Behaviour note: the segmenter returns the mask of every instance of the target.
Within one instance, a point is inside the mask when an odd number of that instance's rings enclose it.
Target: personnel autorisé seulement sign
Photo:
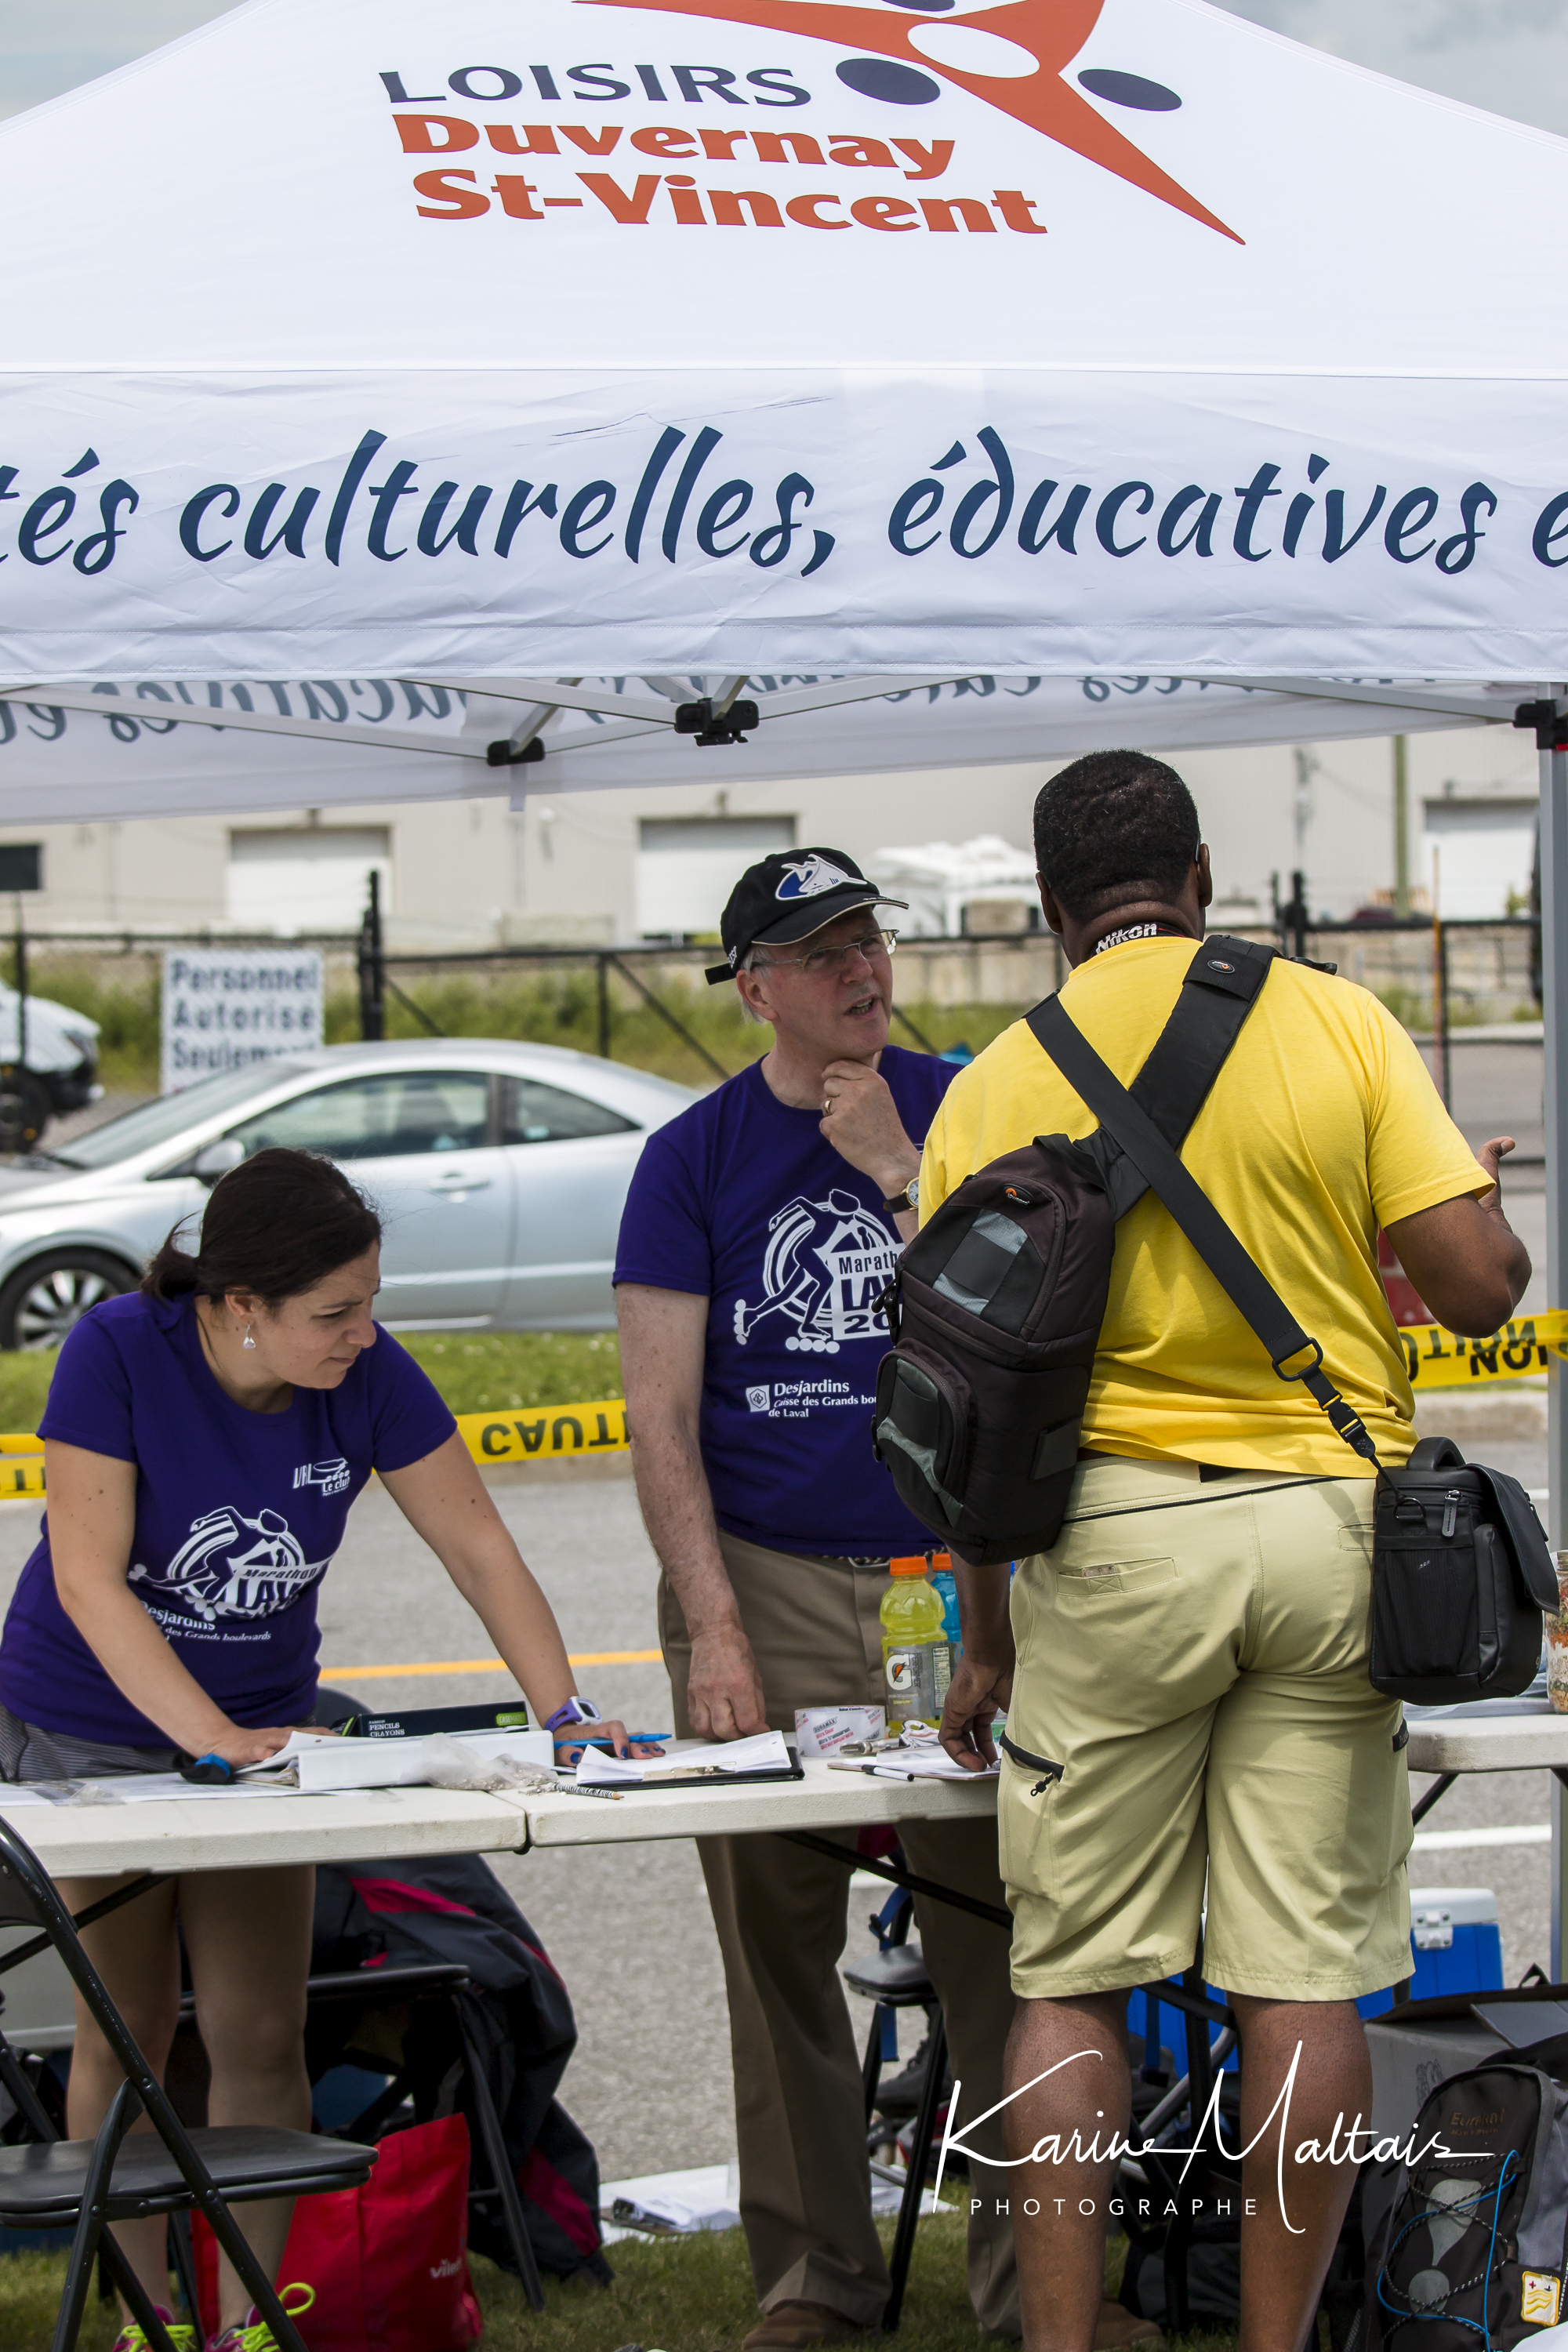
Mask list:
[[[162,1003],[162,1092],[169,1095],[205,1078],[323,1043],[323,960],[316,950],[284,949],[273,950],[178,950],[164,953]]]

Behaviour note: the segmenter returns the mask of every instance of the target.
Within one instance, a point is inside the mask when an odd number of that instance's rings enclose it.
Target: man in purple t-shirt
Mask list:
[[[812,849],[767,857],[742,877],[725,909],[715,982],[732,981],[749,1014],[774,1029],[766,1056],[649,1138],[627,1195],[616,1275],[634,1465],[642,1509],[662,1567],[658,1617],[679,1732],[725,1739],[793,1725],[796,1707],[883,1701],[879,1615],[890,1557],[928,1551],[932,1538],[902,1507],[870,1446],[875,1374],[889,1337],[877,1303],[915,1222],[921,1146],[954,1066],[889,1045],[892,936],[876,927],[880,895],[841,852]],[[879,2324],[889,2281],[870,2211],[860,2062],[835,1967],[846,1939],[849,1870],[774,1837],[711,1837],[697,1841],[727,1974],[735,2074],[742,2210],[763,2317],[747,2352],[797,2352]],[[996,2103],[1012,2005],[1006,1932],[946,1906],[916,1901],[924,1959],[941,1997],[966,2110]],[[992,1905],[1003,1903],[994,1823],[909,1823],[900,1834],[913,1871]],[[981,2327],[995,2336],[1020,2334],[1011,2228],[990,2198],[970,2224],[970,2292]],[[1003,2155],[983,2131],[971,2136],[977,2152]]]

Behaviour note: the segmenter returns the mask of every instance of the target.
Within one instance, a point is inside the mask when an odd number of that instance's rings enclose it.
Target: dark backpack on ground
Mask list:
[[[1423,2103],[1409,2144],[1415,2161],[1387,2171],[1373,2166],[1366,2175],[1367,2292],[1354,2352],[1474,2352],[1478,2344],[1506,2352],[1559,2319],[1568,2248],[1568,2093],[1557,2076],[1565,2046],[1560,2038],[1447,2079]]]
[[[594,2147],[555,2096],[578,2038],[569,1992],[533,1931],[489,1867],[477,1855],[318,1866],[311,1973],[393,1966],[461,1963],[476,1989],[464,1999],[523,2205],[528,2233],[539,2267],[564,2277],[584,2269],[604,2281],[610,2275],[600,2248],[598,2166]],[[462,2050],[448,2006],[416,2004],[401,2052],[418,2122],[458,2109],[467,2114],[476,2189],[489,2183],[482,2133],[463,2091]],[[516,2268],[497,2199],[472,2207],[469,2245],[508,2269]],[[326,2037],[353,2022],[339,2004],[331,2004],[312,2034]],[[313,2078],[338,2059],[322,2037],[309,2052]]]

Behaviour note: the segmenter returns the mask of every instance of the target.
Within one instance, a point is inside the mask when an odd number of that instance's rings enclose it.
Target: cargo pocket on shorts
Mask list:
[[[1054,1818],[1064,1767],[1022,1747],[1004,1734],[999,1743],[1004,1759],[998,1802],[998,1860],[1002,1877],[1009,1886],[1048,1897],[1054,1891]]]

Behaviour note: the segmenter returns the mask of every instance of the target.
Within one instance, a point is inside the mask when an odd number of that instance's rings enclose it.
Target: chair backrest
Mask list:
[[[26,1925],[50,1932],[52,1941],[59,1919],[74,1936],[68,1917],[52,1883],[33,1853],[5,1819],[0,1816],[0,1924]]]
[[[131,2035],[79,1940],[73,1919],[36,1854],[12,1825],[0,1815],[0,1924],[16,1923],[36,1926],[47,1935],[119,2063],[150,2108],[161,2106],[174,2118],[146,2062]]]

